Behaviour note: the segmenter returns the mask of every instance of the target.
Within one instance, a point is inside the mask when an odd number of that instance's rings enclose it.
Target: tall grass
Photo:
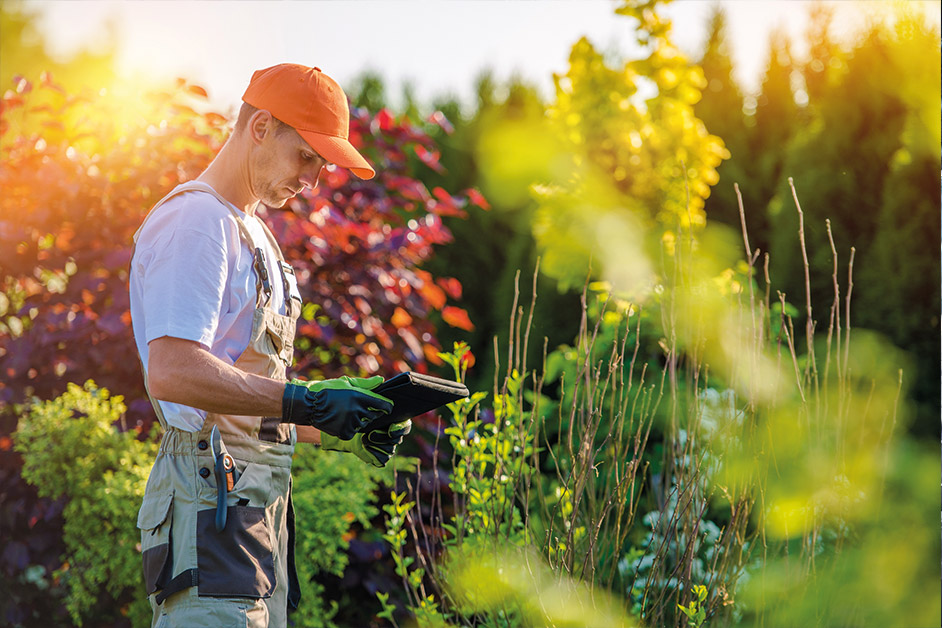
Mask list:
[[[482,409],[483,393],[454,406],[441,451],[450,456],[450,499],[437,492],[427,502],[409,481],[408,499],[400,494],[389,524],[413,618],[421,625],[545,626],[648,625],[925,625],[937,623],[939,590],[923,578],[939,566],[918,556],[938,554],[938,536],[918,518],[933,510],[906,473],[933,478],[933,462],[904,438],[893,438],[906,413],[901,355],[876,336],[850,330],[854,251],[850,251],[843,291],[839,258],[831,237],[834,294],[823,339],[813,315],[803,213],[792,184],[806,284],[803,331],[795,333],[799,310],[771,282],[768,255],[751,248],[741,198],[743,260],[730,266],[729,233],[693,233],[679,224],[672,238],[662,238],[661,284],[643,307],[587,282],[582,297],[582,322],[572,345],[549,351],[544,339],[540,368],[528,364],[536,298],[536,268],[528,307],[521,306],[518,275],[507,348],[493,347],[497,367],[490,407]],[[460,379],[464,374],[460,351],[446,357]],[[880,576],[895,569],[893,583]],[[901,490],[889,495],[887,481]]]

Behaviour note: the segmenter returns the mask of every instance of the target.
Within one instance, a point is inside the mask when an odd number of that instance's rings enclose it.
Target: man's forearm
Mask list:
[[[247,373],[215,357],[195,342],[169,337],[162,337],[150,342],[147,373],[149,391],[156,399],[190,406],[212,413],[258,416],[281,416],[285,383],[274,379]]]
[[[302,443],[310,443],[320,445],[321,443],[321,431],[315,427],[296,425],[297,442]]]

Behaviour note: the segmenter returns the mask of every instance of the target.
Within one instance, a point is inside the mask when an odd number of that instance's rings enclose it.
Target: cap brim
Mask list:
[[[300,136],[322,157],[329,162],[348,169],[361,179],[370,179],[375,175],[375,171],[367,161],[348,140],[340,137],[296,129]]]

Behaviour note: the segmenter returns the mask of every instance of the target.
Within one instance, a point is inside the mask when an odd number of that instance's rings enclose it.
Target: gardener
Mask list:
[[[288,607],[297,607],[299,593],[294,564],[294,516],[291,501],[290,463],[296,442],[319,443],[323,448],[351,452],[375,466],[384,466],[412,424],[370,429],[371,422],[392,410],[389,400],[371,391],[383,378],[342,378],[320,382],[286,381],[301,302],[293,269],[285,261],[273,235],[255,213],[259,203],[278,209],[303,189],[316,187],[321,169],[332,162],[367,180],[375,171],[348,141],[349,116],[346,95],[335,81],[317,69],[287,63],[253,73],[233,133],[209,167],[197,179],[176,188],[153,208],[136,234],[130,274],[130,295],[133,329],[149,394],[164,433],[139,515],[146,589],[154,611],[155,626],[286,626]]]

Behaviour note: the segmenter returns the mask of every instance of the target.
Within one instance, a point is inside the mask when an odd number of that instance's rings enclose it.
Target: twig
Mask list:
[[[803,261],[806,297],[806,337],[808,361],[807,373],[814,381],[817,377],[815,357],[813,346],[814,324],[812,309],[810,281],[810,266],[807,253],[804,229],[804,218],[792,178],[788,177],[788,181],[799,218],[799,238]]]

